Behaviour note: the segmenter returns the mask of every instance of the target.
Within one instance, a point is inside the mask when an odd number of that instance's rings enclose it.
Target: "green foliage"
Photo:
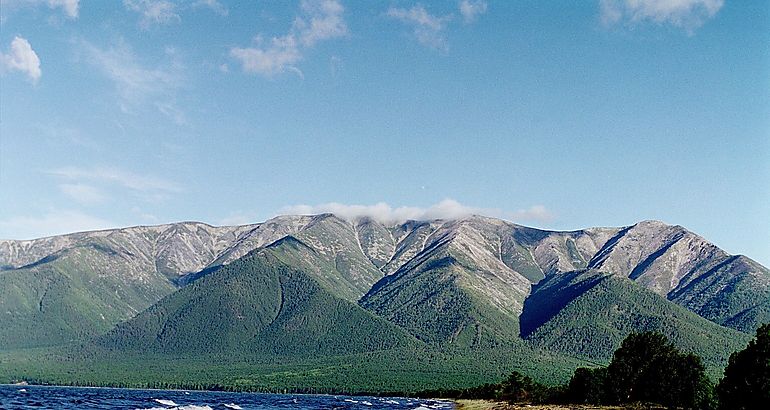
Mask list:
[[[547,388],[541,384],[535,382],[529,377],[518,372],[514,371],[501,384],[499,399],[514,403],[543,403],[547,398]]]
[[[462,276],[471,274],[451,255],[426,262],[422,269],[400,272],[382,280],[366,295],[359,301],[362,307],[406,330],[420,340],[432,344],[450,344],[476,348],[502,346],[520,342],[518,335],[518,321],[515,317],[490,304],[487,298],[472,291],[462,284]]]
[[[712,385],[699,358],[695,355],[681,353],[663,335],[653,332],[630,334],[615,352],[612,361],[607,368],[589,369],[581,368],[576,370],[567,390],[567,399],[574,402],[598,404],[618,404],[638,402],[656,403],[669,407],[692,409],[713,409],[716,403]]]
[[[474,387],[463,389],[441,389],[416,392],[415,397],[436,397],[462,399],[480,399],[506,401],[510,403],[554,403],[562,401],[565,392],[561,386],[552,387],[544,385],[517,371],[513,371],[502,382],[494,384],[488,383]]]
[[[477,350],[421,347],[402,348],[335,356],[320,355],[306,357],[252,354],[245,353],[188,355],[84,350],[78,347],[28,350],[0,353],[0,384],[25,380],[36,383],[67,385],[156,388],[215,389],[270,392],[365,393],[413,396],[420,391],[431,390],[437,393],[427,395],[433,397],[453,397],[445,391],[451,390],[457,392],[469,387],[500,381],[513,369],[543,383],[558,384],[568,380],[571,370],[586,363],[531,350],[525,348]]]
[[[160,273],[146,286],[116,280],[120,275],[94,282],[99,273],[88,269],[88,259],[117,257],[99,246],[77,251],[80,258],[59,258],[34,267],[0,272],[0,312],[12,305],[15,319],[0,330],[0,381],[28,380],[47,383],[141,387],[209,388],[258,391],[335,392],[383,392],[408,394],[427,389],[445,396],[503,399],[530,403],[560,400],[562,391],[540,383],[564,383],[575,368],[609,362],[613,350],[629,332],[658,331],[670,340],[654,334],[626,339],[609,368],[577,369],[566,392],[573,400],[587,403],[650,400],[674,406],[708,408],[714,399],[700,359],[673,348],[701,354],[713,369],[723,364],[727,353],[749,340],[748,335],[726,329],[706,320],[627,279],[591,271],[578,271],[545,277],[523,305],[521,340],[517,310],[509,308],[524,299],[509,282],[487,283],[476,279],[494,277],[479,267],[469,253],[457,251],[439,242],[432,251],[419,253],[407,267],[381,280],[356,304],[357,300],[382,274],[362,253],[346,222],[319,216],[304,233],[287,237],[224,266],[205,270],[183,287],[144,310],[174,288]],[[530,279],[541,279],[543,272],[526,246],[503,242],[497,251],[505,263],[520,270]],[[17,350],[28,339],[34,347],[82,340],[101,334],[95,341],[60,350]],[[576,263],[586,263],[574,241],[567,240],[565,253]],[[761,306],[743,311],[747,324],[763,313]],[[138,311],[142,312],[103,335],[110,327]]]
[[[653,392],[648,391],[652,386],[648,384],[656,381],[651,378],[659,378],[665,361],[675,354],[676,349],[669,344],[665,336],[651,331],[639,334],[631,333],[614,353],[612,361],[608,367],[608,378],[613,382],[609,384],[608,392],[612,402],[627,402],[643,400]]]
[[[573,403],[604,404],[607,400],[609,387],[608,386],[607,367],[599,367],[597,368],[580,368],[576,369],[574,374],[568,385],[566,394],[567,400]]]
[[[350,251],[353,249],[357,250],[358,246],[347,227],[338,226],[340,222],[337,218],[326,218],[319,224],[314,225],[312,229],[302,233],[298,238],[288,236],[272,244],[268,248],[271,254],[284,263],[296,270],[301,271],[311,276],[334,295],[355,303],[383,275],[359,252]],[[303,236],[315,241],[335,239],[335,241],[342,241],[342,244],[332,242],[338,249],[334,252],[319,252],[302,241]]]
[[[717,387],[720,403],[720,408],[736,410],[766,408],[770,405],[770,323],[760,326],[756,333],[756,338],[752,340],[744,350],[731,354],[728,365],[725,370],[725,375]]]
[[[682,354],[662,335],[651,331],[639,334],[632,334],[624,340],[621,346],[615,353],[607,371],[609,396],[612,401],[620,403],[641,401],[659,403],[667,406],[699,409],[712,407],[713,389],[705,373],[705,369],[698,357],[691,354]]]
[[[691,312],[642,287],[628,279],[592,271],[555,275],[538,284],[533,293],[526,301],[521,321],[523,329],[532,323],[545,322],[527,336],[528,340],[536,346],[598,362],[608,362],[614,350],[630,332],[654,331],[664,334],[677,348],[700,355],[710,367],[710,372],[717,373],[726,364],[727,352],[733,351],[746,343],[750,337],[746,334],[722,327]],[[541,317],[544,313],[548,315],[545,319]]]
[[[725,257],[720,261],[711,261],[700,268],[705,272],[686,286],[668,295],[669,299],[716,323],[751,334],[763,323],[770,321],[770,289],[767,285],[767,281],[770,276],[770,270],[747,257],[738,255]]]
[[[294,355],[308,357],[320,354],[327,355],[348,354],[416,345],[417,341],[395,325],[373,315],[353,303],[335,296],[310,275],[294,270],[275,257],[271,249],[235,261],[207,275],[169,296],[136,317],[119,325],[112,331],[98,339],[98,345],[108,350],[119,351],[136,351],[176,355],[205,354],[228,354],[244,357],[259,355]]]
[[[106,260],[116,263],[120,258],[102,247],[93,245],[76,247],[23,268],[0,271],[0,311],[3,315],[0,327],[0,350],[56,345],[76,341],[81,341],[106,332],[119,322],[129,318],[137,312],[146,308],[174,290],[174,286],[161,274],[151,274],[139,279],[115,272],[105,273],[97,270],[91,262],[95,260]]]

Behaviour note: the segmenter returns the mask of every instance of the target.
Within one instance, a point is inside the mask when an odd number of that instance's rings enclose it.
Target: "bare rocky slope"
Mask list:
[[[433,343],[495,344],[519,335],[519,319],[534,285],[545,279],[584,269],[625,278],[718,324],[747,332],[770,320],[770,271],[745,256],[731,256],[687,229],[649,220],[624,228],[593,228],[568,232],[553,232],[526,227],[498,219],[476,216],[453,220],[413,221],[385,224],[366,217],[350,221],[328,214],[309,216],[280,216],[259,224],[219,228],[194,222],[79,233],[25,241],[0,241],[0,313],[3,325],[0,331],[0,349],[59,344],[100,334],[141,312],[178,289],[246,255],[284,240],[292,244],[273,255],[286,265],[308,273],[335,297],[355,303],[403,328],[420,340]]]

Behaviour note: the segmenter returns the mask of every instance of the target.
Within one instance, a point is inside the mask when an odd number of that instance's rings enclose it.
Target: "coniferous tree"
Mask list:
[[[591,368],[577,368],[569,383],[567,390],[567,399],[571,402],[575,403],[594,404],[602,404],[607,402],[607,367]]]
[[[724,376],[717,389],[721,409],[741,410],[746,409],[770,408],[770,323],[761,326],[757,331],[755,339],[750,342],[746,349],[731,354]]]
[[[514,371],[509,376],[502,384],[501,389],[501,399],[506,400],[512,403],[527,402],[540,402],[545,394],[545,387],[535,382],[530,378],[518,372]]]
[[[655,403],[670,407],[690,409],[713,409],[716,405],[713,387],[705,373],[705,368],[700,358],[692,354],[684,354],[669,343],[665,336],[652,332],[630,334],[616,351],[608,368],[588,369],[583,368],[577,369],[569,385],[567,398],[573,402],[600,404],[613,403],[646,402]]]

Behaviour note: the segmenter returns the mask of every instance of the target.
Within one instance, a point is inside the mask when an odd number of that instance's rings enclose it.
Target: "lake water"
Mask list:
[[[453,409],[452,403],[442,401],[406,398],[358,397],[336,395],[291,395],[190,391],[145,390],[127,389],[59,387],[0,385],[0,409],[34,409],[39,410],[50,409],[63,410],[78,409],[185,410],[312,409],[413,409],[426,410]]]

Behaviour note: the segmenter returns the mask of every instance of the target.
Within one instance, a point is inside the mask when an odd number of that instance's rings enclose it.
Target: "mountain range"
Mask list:
[[[0,378],[26,377],[31,371],[12,359],[34,350],[78,352],[71,361],[129,356],[165,358],[236,357],[243,361],[271,361],[278,357],[299,365],[331,357],[343,367],[352,360],[369,362],[371,372],[386,366],[371,357],[415,357],[402,367],[432,357],[413,371],[441,375],[467,372],[445,364],[466,357],[495,357],[474,380],[492,379],[504,365],[564,367],[563,375],[580,363],[606,363],[623,338],[631,331],[655,330],[666,334],[677,346],[700,355],[710,367],[723,367],[731,351],[743,349],[755,328],[770,320],[770,270],[747,257],[730,255],[688,229],[648,220],[630,226],[561,232],[536,229],[493,218],[473,216],[451,220],[384,222],[365,217],[350,220],[330,214],[280,216],[258,224],[222,228],[194,222],[77,233],[25,241],[0,240]],[[234,381],[246,375],[235,372]],[[13,366],[3,367],[3,358]]]

